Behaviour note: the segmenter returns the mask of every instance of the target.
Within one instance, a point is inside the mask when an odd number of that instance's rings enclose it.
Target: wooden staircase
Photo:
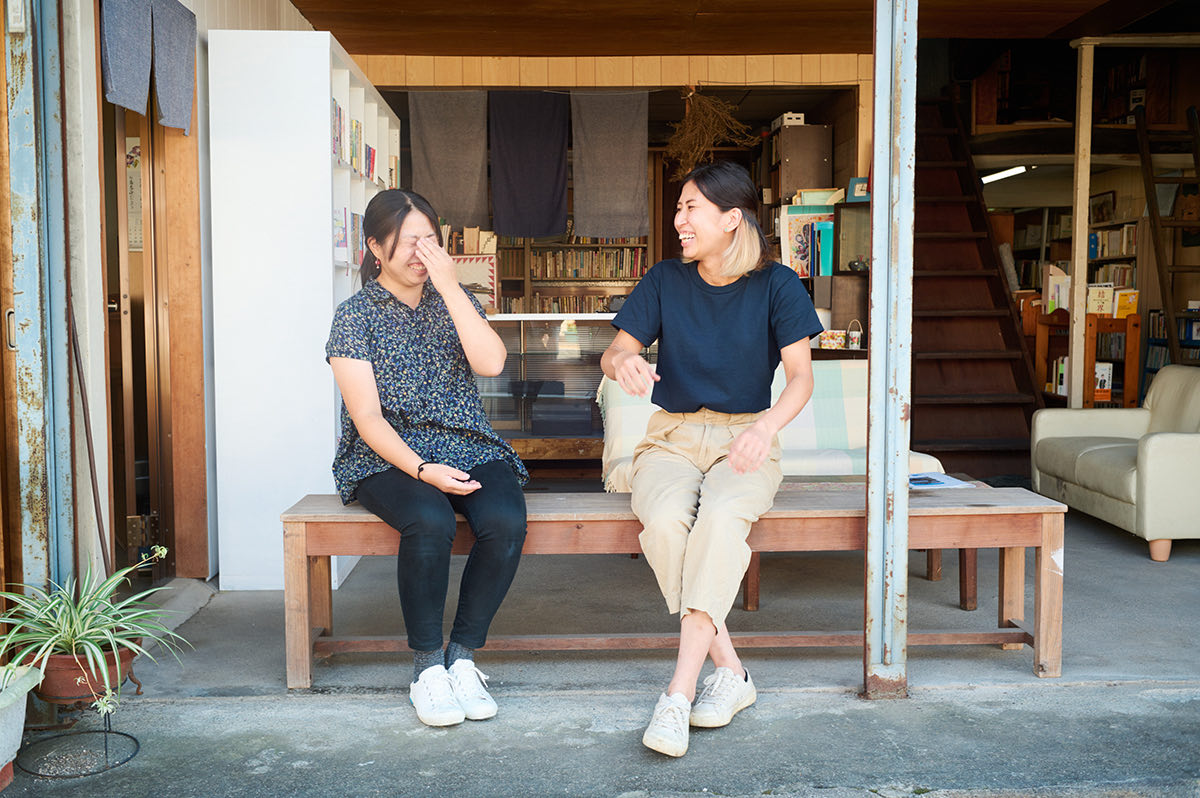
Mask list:
[[[938,456],[948,472],[959,471],[975,476],[1028,475],[1031,417],[1043,403],[1024,336],[991,236],[980,182],[971,158],[962,124],[949,102],[918,103],[916,131],[911,448]]]

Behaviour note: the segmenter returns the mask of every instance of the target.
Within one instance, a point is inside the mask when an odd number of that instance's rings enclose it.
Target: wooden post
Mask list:
[[[309,570],[306,549],[306,522],[284,523],[284,589],[285,609],[286,681],[288,689],[311,687],[312,653],[311,649],[312,615],[311,588],[309,582]]]
[[[1087,253],[1092,135],[1092,103],[1094,60],[1094,45],[1082,43],[1078,49],[1078,72],[1075,132],[1075,150],[1071,265],[1070,270],[1071,286],[1070,299],[1071,321],[1069,329],[1068,407],[1075,408],[1083,407],[1085,318],[1087,271]]]

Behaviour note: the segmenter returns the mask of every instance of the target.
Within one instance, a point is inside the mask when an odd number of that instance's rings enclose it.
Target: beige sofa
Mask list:
[[[1149,541],[1150,557],[1157,561],[1167,561],[1173,539],[1200,537],[1200,367],[1172,365],[1157,372],[1141,408],[1043,409],[1034,414],[1031,444],[1033,490],[1118,526]]]

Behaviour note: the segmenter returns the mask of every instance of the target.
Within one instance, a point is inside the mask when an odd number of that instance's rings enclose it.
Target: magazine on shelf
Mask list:
[[[975,487],[972,483],[964,481],[940,472],[923,472],[910,474],[909,481],[909,489],[952,488],[958,488]]]

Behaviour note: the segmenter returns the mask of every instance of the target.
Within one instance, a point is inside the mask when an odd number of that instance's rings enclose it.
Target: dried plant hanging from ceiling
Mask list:
[[[679,180],[697,165],[712,160],[712,149],[722,143],[748,147],[757,144],[760,139],[752,134],[751,128],[734,118],[735,106],[718,98],[701,94],[697,89],[687,88],[683,94],[686,104],[685,117],[681,122],[673,125],[674,131],[667,144],[666,157],[678,164],[673,178]]]

